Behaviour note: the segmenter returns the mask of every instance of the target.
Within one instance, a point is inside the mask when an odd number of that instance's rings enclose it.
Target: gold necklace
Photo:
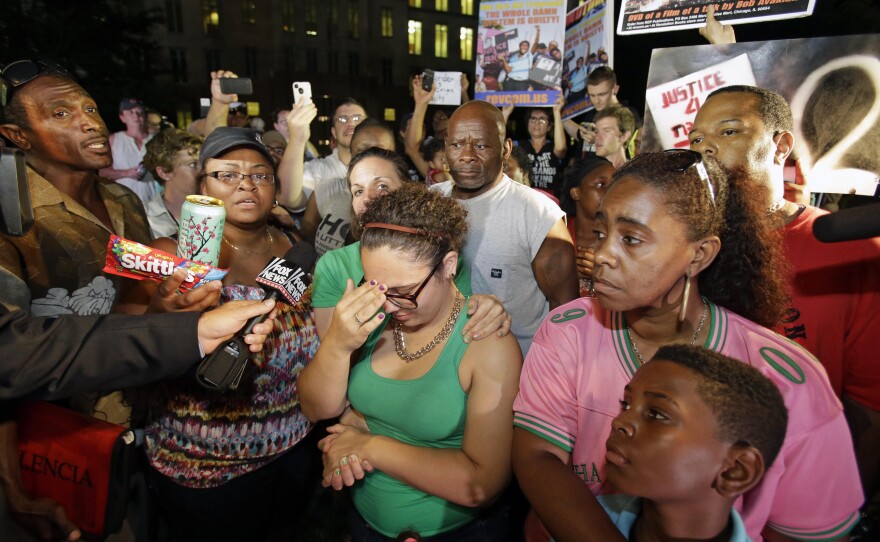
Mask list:
[[[706,317],[708,313],[708,305],[704,298],[702,299],[704,308],[697,327],[692,338],[690,345],[694,346],[699,335],[704,325]],[[628,323],[625,329],[625,333],[641,365],[644,365],[645,362],[632,337]]]
[[[272,249],[274,243],[274,239],[269,228],[266,228],[266,236],[268,239],[265,250],[259,252],[247,249],[240,248],[234,244],[229,241],[225,235],[221,240],[233,249],[242,252],[246,254],[255,255],[259,255],[268,254]]]
[[[409,353],[406,348],[405,339],[402,330],[402,323],[394,318],[392,330],[397,355],[406,362],[409,363],[427,354],[448,337],[452,331],[459,316],[462,304],[462,299],[456,295],[455,302],[450,316],[438,334],[426,345],[414,353]]]

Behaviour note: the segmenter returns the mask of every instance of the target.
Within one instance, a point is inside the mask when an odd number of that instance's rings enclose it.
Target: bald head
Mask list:
[[[478,195],[490,189],[503,177],[502,170],[503,161],[509,157],[511,150],[511,143],[506,138],[504,117],[498,108],[486,102],[480,101],[471,101],[459,107],[451,117],[446,142],[446,154],[459,199],[465,199]]]
[[[450,124],[458,118],[478,119],[488,125],[494,124],[502,143],[506,137],[506,124],[501,110],[495,106],[487,102],[479,100],[474,100],[464,104],[457,108],[450,120]]]

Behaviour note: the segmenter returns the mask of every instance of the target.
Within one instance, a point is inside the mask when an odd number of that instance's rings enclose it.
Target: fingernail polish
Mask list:
[[[386,290],[386,286],[384,285],[379,285],[379,290],[384,292]]]
[[[466,335],[463,339],[466,344],[468,344],[471,342],[472,338],[468,335]]]
[[[384,313],[380,313],[378,316],[378,319],[383,320],[384,320],[385,316],[385,314]]]
[[[371,286],[375,286],[376,285],[376,281],[374,280],[370,280],[370,284]]]

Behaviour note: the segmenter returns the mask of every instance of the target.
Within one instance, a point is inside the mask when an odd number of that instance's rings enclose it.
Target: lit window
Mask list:
[[[306,34],[312,36],[317,36],[317,16],[315,0],[306,0],[304,18],[305,20]]]
[[[181,127],[187,127],[193,122],[192,113],[189,109],[184,109],[176,111],[177,122],[176,126]]]
[[[448,0],[435,0],[435,10],[440,11],[448,11]]]
[[[435,56],[439,58],[448,58],[448,25],[437,24],[435,27]]]
[[[408,4],[410,8],[411,7],[416,8],[421,8],[422,6],[422,1],[420,0],[409,0]]]
[[[462,14],[467,15],[474,15],[473,0],[461,0],[461,10]]]
[[[283,0],[282,5],[282,30],[285,32],[294,32],[295,26],[295,13],[293,0]]]
[[[219,19],[219,8],[217,0],[202,0],[202,5],[203,27],[206,35],[214,37],[218,35]]]
[[[396,120],[396,110],[393,108],[384,108],[384,120],[387,122],[395,122]]]
[[[473,28],[460,27],[460,56],[461,60],[469,61],[473,60]]]
[[[257,12],[256,3],[254,0],[243,0],[241,4],[242,4],[242,18],[243,22],[250,24],[256,24],[256,10]]]
[[[382,24],[381,33],[382,37],[390,38],[393,37],[393,12],[391,8],[382,8],[381,14],[381,18]]]
[[[422,21],[409,20],[408,25],[408,50],[410,55],[421,55],[422,51]]]

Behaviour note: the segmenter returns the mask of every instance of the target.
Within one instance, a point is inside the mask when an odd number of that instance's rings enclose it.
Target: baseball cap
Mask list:
[[[136,98],[126,98],[120,101],[119,108],[119,112],[134,109],[138,107],[144,108],[144,105],[142,101]]]
[[[269,164],[274,164],[274,160],[258,134],[252,129],[223,126],[217,128],[208,135],[201,147],[199,158],[199,166],[204,166],[205,161],[210,158],[215,158],[224,153],[235,148],[251,148],[261,153],[267,160]]]
[[[239,111],[247,112],[247,104],[244,102],[237,101],[229,104],[229,108],[230,112]]]
[[[274,147],[287,148],[287,142],[284,137],[280,132],[273,130],[269,130],[264,133],[260,136],[262,143],[268,147]]]

